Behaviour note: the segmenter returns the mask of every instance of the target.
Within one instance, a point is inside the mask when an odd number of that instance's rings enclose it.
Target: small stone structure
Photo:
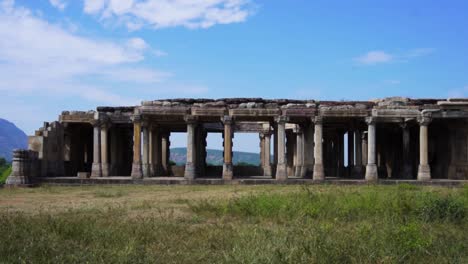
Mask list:
[[[14,170],[8,183],[27,183],[31,172],[28,160],[35,160],[38,181],[47,178],[75,177],[82,180],[89,176],[88,180],[124,178],[128,181],[139,181],[167,177],[182,177],[188,182],[202,178],[217,178],[226,182],[251,176],[261,176],[282,181],[294,178],[322,181],[329,178],[377,180],[382,179],[401,179],[423,181],[435,179],[468,180],[468,99],[416,99],[394,97],[369,101],[328,101],[246,98],[204,99],[175,99],[144,101],[141,105],[132,107],[98,107],[96,111],[64,111],[56,122],[47,123],[29,138],[29,151],[15,151]],[[255,133],[259,134],[260,166],[250,168],[234,166],[232,150],[236,133]],[[210,166],[206,164],[206,139],[208,133],[221,133],[223,137],[224,157],[223,166]],[[187,160],[185,166],[170,165],[170,134],[175,132],[187,132]]]
[[[10,186],[21,186],[30,185],[32,182],[31,178],[35,176],[38,169],[38,153],[30,150],[25,150],[17,149],[13,151],[12,171],[5,183]]]

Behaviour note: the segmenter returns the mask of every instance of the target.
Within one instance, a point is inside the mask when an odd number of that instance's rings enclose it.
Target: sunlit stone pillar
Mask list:
[[[232,136],[233,138],[232,123],[233,121],[231,116],[223,116],[222,121],[224,125],[224,145],[223,143],[224,151],[224,156],[223,169],[222,174],[223,180],[232,180],[233,176],[232,152]]]
[[[271,157],[271,132],[269,131],[267,132],[263,132],[263,152],[262,150],[263,158],[263,168],[264,176],[272,176]]]
[[[422,181],[431,180],[431,172],[430,167],[428,161],[428,126],[431,120],[431,119],[427,117],[423,117],[419,119],[420,131],[419,135],[420,141],[420,160],[418,170],[418,175],[417,180]]]
[[[104,177],[108,177],[109,175],[109,169],[108,148],[108,137],[110,125],[109,123],[102,123],[100,129],[101,137],[100,141],[101,145],[101,166],[102,176]]]
[[[367,156],[368,160],[367,164],[366,169],[365,179],[369,181],[374,181],[378,179],[378,175],[376,163],[376,123],[374,118],[370,117],[366,119],[366,121],[368,125],[368,154]]]
[[[166,175],[169,175],[171,170],[170,169],[170,132],[164,132],[166,133],[161,133],[161,160],[162,168],[163,172],[162,173]]]
[[[162,173],[162,161],[161,154],[162,156],[161,145],[161,134],[158,126],[154,125],[153,124],[151,132],[151,136],[150,138],[152,142],[151,143],[152,149],[151,154],[152,152],[152,157],[151,161],[152,163],[152,175],[155,176],[160,176]]]
[[[350,130],[349,129],[347,134],[348,144],[348,167],[350,174],[351,172],[351,171],[354,166],[354,131]]]
[[[98,120],[94,120],[93,127],[93,160],[91,173],[91,177],[102,177],[101,162],[100,141],[100,123]]]
[[[196,121],[195,117],[191,116],[186,116],[185,120],[187,124],[187,148],[186,161],[185,172],[184,177],[189,180],[191,180],[195,179],[196,175],[196,154],[195,137]]]
[[[287,120],[288,120],[286,116],[279,116],[275,118],[275,120],[277,124],[277,133],[278,137],[277,148],[278,158],[277,156],[276,173],[276,180],[281,181],[287,180],[287,170],[285,145],[286,135],[285,127]]]
[[[296,158],[295,175],[296,177],[303,178],[305,173],[304,164],[304,131],[297,124],[296,137]]]
[[[132,170],[131,175],[133,179],[141,179],[143,176],[142,168],[141,155],[141,116],[137,115],[133,115],[133,125],[134,129],[133,138],[133,155]]]
[[[325,179],[324,171],[323,158],[323,142],[322,144],[323,136],[323,128],[322,124],[323,122],[322,117],[317,116],[312,120],[314,123],[314,158],[315,158],[313,174],[313,179],[317,181],[320,181]]]
[[[143,136],[143,153],[142,168],[143,176],[144,178],[149,177],[150,172],[149,163],[149,128],[148,123],[144,122],[143,124],[142,122]]]

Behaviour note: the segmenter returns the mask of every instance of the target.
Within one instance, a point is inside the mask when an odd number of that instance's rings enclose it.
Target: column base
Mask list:
[[[323,164],[314,164],[313,171],[313,180],[318,181],[323,181],[325,178],[325,176]]]
[[[17,186],[28,185],[30,182],[29,177],[25,176],[16,176],[10,175],[6,180],[5,185],[10,186]]]
[[[270,166],[264,166],[263,171],[263,176],[272,176],[272,167]]]
[[[281,181],[286,181],[288,177],[287,174],[287,167],[286,163],[278,163],[276,169],[276,180]]]
[[[378,172],[376,164],[368,164],[366,167],[365,180],[370,181],[377,181],[378,179]]]
[[[101,165],[102,177],[109,177],[110,175],[110,171],[109,164],[107,163],[102,163]]]
[[[102,176],[101,163],[93,163],[92,165],[91,174],[91,178],[103,177]]]
[[[426,181],[431,180],[431,173],[430,166],[428,165],[422,165],[420,164],[418,168],[418,171],[417,180],[422,181]]]
[[[142,164],[142,173],[144,178],[146,178],[150,177],[150,164]]]
[[[187,163],[185,167],[185,170],[184,175],[185,179],[191,180],[195,179],[196,170],[195,167],[193,163]]]
[[[132,170],[131,175],[132,179],[142,179],[143,177],[142,169],[142,165],[138,163],[133,163],[132,166]]]
[[[223,169],[222,176],[223,180],[228,180],[228,181],[233,179],[233,167],[232,163],[223,163]]]

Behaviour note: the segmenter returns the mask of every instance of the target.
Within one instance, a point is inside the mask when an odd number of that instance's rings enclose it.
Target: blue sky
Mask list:
[[[175,97],[239,97],[302,98],[324,100],[365,100],[389,96],[427,97],[466,97],[468,93],[468,1],[354,1],[348,4],[343,1],[213,0],[35,0],[0,0],[0,91],[3,95],[0,99],[0,117],[8,119],[30,134],[45,121],[56,120],[61,110],[88,110],[100,105],[132,105],[144,100]]]

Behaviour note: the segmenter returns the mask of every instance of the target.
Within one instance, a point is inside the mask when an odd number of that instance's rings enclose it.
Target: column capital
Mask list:
[[[100,120],[97,120],[95,119],[91,121],[90,124],[94,127],[99,127],[101,124]]]
[[[274,118],[276,123],[283,123],[283,124],[288,122],[289,121],[289,117],[281,115],[282,116],[277,116]]]
[[[314,124],[319,124],[319,125],[323,124],[323,116],[314,116],[316,117],[312,117],[311,120]]]
[[[190,115],[186,115],[185,117],[184,115],[184,121],[188,124],[196,124],[197,122],[197,117],[195,116]]]
[[[376,121],[377,122],[375,117],[367,117],[366,116],[365,121],[368,125],[375,125]]]
[[[429,125],[429,124],[432,120],[432,118],[428,116],[421,116],[418,118],[418,122],[421,126],[425,126]]]
[[[135,114],[131,116],[131,119],[133,123],[140,123],[142,120],[142,116],[139,114]]]
[[[227,125],[231,125],[234,121],[232,116],[226,115],[222,117],[221,118],[221,122],[223,122],[223,124]]]

